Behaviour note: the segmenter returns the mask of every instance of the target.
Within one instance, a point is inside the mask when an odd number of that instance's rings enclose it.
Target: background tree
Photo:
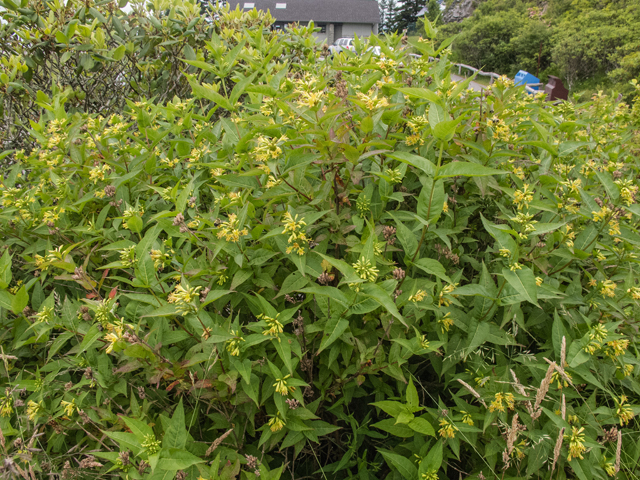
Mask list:
[[[395,12],[396,4],[396,0],[378,0],[379,5],[381,21],[380,26],[380,32],[390,32]]]
[[[393,31],[400,32],[406,29],[407,31],[412,32],[416,30],[418,14],[425,6],[424,0],[404,0],[402,3],[395,7],[390,29]]]

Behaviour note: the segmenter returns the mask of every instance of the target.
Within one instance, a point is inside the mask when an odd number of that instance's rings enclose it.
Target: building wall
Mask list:
[[[336,38],[345,37],[355,37],[356,35],[359,37],[369,37],[373,32],[373,24],[342,23],[342,31],[340,37],[336,36]]]

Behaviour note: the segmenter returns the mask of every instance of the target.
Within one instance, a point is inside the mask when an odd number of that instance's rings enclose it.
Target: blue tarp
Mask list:
[[[531,74],[521,69],[516,75],[514,79],[515,86],[522,85],[541,83],[539,79]],[[539,86],[530,87],[535,90],[539,90]]]

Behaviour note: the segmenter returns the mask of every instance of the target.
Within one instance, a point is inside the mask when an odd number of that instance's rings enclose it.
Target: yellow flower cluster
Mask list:
[[[515,405],[515,397],[510,393],[505,393],[497,392],[495,396],[489,407],[489,411],[492,412],[497,411],[504,412],[506,411],[505,406],[510,410],[513,410]]]
[[[248,235],[248,231],[245,227],[241,230],[238,229],[238,219],[236,214],[230,214],[227,221],[221,223],[220,228],[217,234],[218,239],[224,237],[226,241],[231,242],[237,243],[242,236]]]
[[[66,416],[69,417],[73,415],[74,411],[80,411],[80,409],[75,403],[75,399],[71,399],[73,400],[70,402],[62,400],[60,405],[61,405],[64,411]]]
[[[304,255],[305,251],[305,247],[308,243],[309,240],[303,230],[306,225],[303,219],[298,220],[298,215],[293,216],[288,212],[284,212],[284,234],[289,233],[288,243],[289,245],[286,251],[287,255],[295,251],[299,255]]]
[[[267,335],[276,338],[280,342],[279,334],[283,332],[283,326],[278,319],[279,313],[274,318],[263,314],[258,315],[257,318],[265,321],[267,325],[267,329],[263,331],[263,335]]]
[[[30,421],[34,421],[38,416],[39,412],[42,410],[42,406],[41,402],[36,402],[32,400],[29,400],[27,404],[27,414]]]
[[[416,303],[419,302],[423,301],[426,296],[426,291],[419,289],[417,292],[409,297],[409,301]]]
[[[0,417],[9,417],[13,412],[13,405],[14,401],[12,396],[7,393],[5,397],[0,400]]]
[[[586,447],[584,445],[584,428],[582,427],[578,428],[572,425],[572,431],[571,435],[566,435],[563,437],[569,441],[569,450],[568,461],[570,461],[574,458],[580,458],[582,461],[583,457],[582,454],[586,451]]]
[[[514,202],[518,209],[528,208],[529,204],[533,199],[533,194],[536,193],[529,189],[529,184],[524,184],[522,190],[516,190],[514,193]]]
[[[441,291],[439,295],[439,305],[441,306],[448,307],[451,303],[450,299],[446,298],[445,295],[449,295],[454,298],[458,297],[455,295],[451,295],[451,294],[455,289],[458,285],[458,283],[454,283],[456,284],[450,284],[445,286]]]
[[[446,313],[442,318],[438,320],[438,323],[441,324],[441,331],[444,335],[444,333],[449,331],[451,327],[454,323],[452,318],[450,318],[450,312],[446,312]]]
[[[614,182],[620,189],[620,195],[624,203],[629,206],[633,203],[638,192],[638,186],[633,184],[633,180],[618,180]]]
[[[605,220],[612,212],[610,208],[609,208],[605,205],[606,206],[602,206],[600,211],[596,212],[597,211],[592,211],[592,215],[594,216],[594,221],[597,222]]]
[[[459,429],[454,425],[453,425],[445,419],[441,419],[439,422],[440,428],[438,432],[442,438],[449,438],[453,439],[455,437],[455,433]]]
[[[273,433],[280,431],[285,425],[285,423],[281,417],[279,412],[273,417],[272,417],[268,423],[268,425]]]
[[[195,308],[191,303],[198,297],[198,293],[201,288],[200,286],[194,287],[187,286],[185,289],[181,284],[177,284],[173,292],[168,295],[168,302],[176,305],[177,311],[183,315],[190,312],[194,312]]]
[[[169,261],[170,257],[169,253],[163,253],[161,250],[153,249],[150,251],[150,255],[154,263],[154,268],[159,271],[162,271],[164,268],[165,262]]]
[[[389,104],[386,97],[378,98],[377,92],[366,94],[361,92],[357,92],[357,98],[364,103],[366,108],[371,111],[376,109],[388,107]]]
[[[226,341],[226,349],[230,354],[232,356],[239,356],[240,350],[240,343],[245,341],[245,339],[241,337],[241,333],[239,329],[237,330],[231,330],[231,334],[235,337]]]
[[[379,271],[370,261],[366,259],[363,255],[357,262],[352,265],[359,277],[369,282],[375,282],[377,278]]]
[[[108,164],[104,164],[101,166],[96,166],[90,170],[89,175],[91,181],[95,184],[99,181],[104,180],[105,176],[110,172],[111,168]]]
[[[287,380],[290,376],[289,374],[281,379],[276,379],[276,383],[272,384],[275,388],[276,392],[277,392],[284,396],[287,396],[295,391],[295,387],[287,385]]]
[[[614,298],[615,296],[615,289],[617,288],[617,284],[611,280],[607,279],[602,284],[600,288],[600,292],[603,297],[607,297]]]

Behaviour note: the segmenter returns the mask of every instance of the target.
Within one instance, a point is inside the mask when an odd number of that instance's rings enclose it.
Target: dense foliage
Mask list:
[[[543,2],[524,0],[488,0],[480,3],[473,15],[459,24],[449,24],[444,33],[460,32],[453,46],[455,55],[458,60],[478,68],[512,76],[522,69],[541,76],[545,80],[549,74],[560,75],[570,88],[589,80],[592,88],[599,84],[608,87],[612,85],[628,94],[632,91],[627,83],[640,74],[640,57],[638,53],[638,39],[640,35],[640,12],[636,0],[609,1],[582,0],[578,1],[554,0]]]
[[[3,152],[7,168],[2,183],[0,282],[0,468],[7,477],[170,479],[337,478],[435,479],[439,478],[636,478],[640,471],[638,322],[640,294],[638,258],[638,111],[600,94],[585,104],[550,105],[501,79],[481,95],[451,81],[445,45],[438,48],[429,22],[423,40],[412,42],[423,58],[409,57],[399,35],[379,41],[383,56],[345,52],[329,59],[313,46],[313,26],[271,31],[272,18],[256,12],[221,12],[201,18],[194,4],[178,2],[126,15],[113,6],[70,2],[59,17],[56,4],[25,0],[19,8],[6,0],[7,15],[28,16],[11,61],[20,68],[5,67],[3,102],[18,100],[40,114],[34,119],[25,112],[23,149]],[[142,77],[113,76],[113,98],[100,92],[80,104],[48,63],[29,64],[34,48],[26,41],[48,30],[46,48],[72,62],[85,54],[101,69],[78,72],[88,85],[127,57]],[[169,97],[162,76],[172,55],[180,58],[168,75],[182,94]],[[124,57],[97,51],[102,38],[124,43]],[[47,92],[34,89],[35,71],[52,83]],[[202,36],[201,43],[185,41],[193,33],[172,31],[185,25]],[[118,18],[129,39],[112,35]],[[140,50],[154,51],[149,69]]]

